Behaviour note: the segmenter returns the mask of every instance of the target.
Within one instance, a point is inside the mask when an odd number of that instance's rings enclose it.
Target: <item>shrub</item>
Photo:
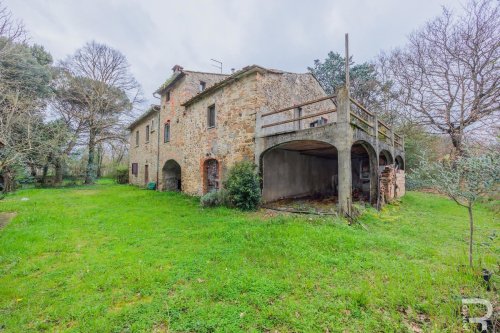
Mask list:
[[[225,189],[221,189],[217,191],[212,191],[204,195],[200,198],[200,205],[203,207],[230,206],[230,202],[228,197],[228,193]]]
[[[229,171],[227,179],[224,183],[224,186],[227,191],[229,199],[232,205],[242,210],[257,210],[261,197],[260,184],[260,180],[256,170],[256,167],[253,163],[246,161],[236,163]]]
[[[118,166],[115,170],[115,179],[118,184],[127,184],[129,180],[129,171],[127,166]]]

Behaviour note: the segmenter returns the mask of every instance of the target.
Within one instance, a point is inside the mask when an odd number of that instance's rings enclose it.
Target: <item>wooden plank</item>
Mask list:
[[[357,106],[363,111],[369,115],[373,117],[374,117],[374,114],[366,109],[365,107],[358,102],[352,98],[350,98],[350,101]]]
[[[386,128],[388,130],[390,130],[390,127],[383,122],[379,120],[379,122],[378,120],[379,124]]]
[[[353,112],[351,112],[351,115],[354,116],[354,117],[367,125],[372,128],[374,127],[373,125],[359,116],[357,115]]]
[[[330,109],[325,111],[309,115],[291,119],[277,122],[269,124],[264,125],[260,128],[265,128],[288,123],[305,119],[311,118],[322,115],[334,112],[336,112],[336,109]]]
[[[312,100],[308,101],[285,108],[274,111],[262,114],[262,118],[263,117],[283,112],[287,111],[304,106],[312,104],[326,100],[331,99],[336,97],[335,93],[334,95],[330,95]]]

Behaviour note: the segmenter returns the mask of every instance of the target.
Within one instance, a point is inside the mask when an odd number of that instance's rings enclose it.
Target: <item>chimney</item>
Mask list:
[[[172,69],[174,75],[175,74],[179,73],[183,71],[183,67],[179,65],[175,65]]]

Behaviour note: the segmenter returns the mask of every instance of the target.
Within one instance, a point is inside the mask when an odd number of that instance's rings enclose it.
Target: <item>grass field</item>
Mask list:
[[[0,202],[0,212],[17,212],[17,216],[0,230],[0,332],[60,331],[79,332],[371,332],[454,332],[467,331],[460,314],[461,298],[474,296],[498,301],[496,292],[487,292],[479,277],[466,270],[468,228],[466,211],[448,200],[431,194],[408,193],[398,205],[388,207],[380,214],[369,209],[361,219],[367,230],[360,226],[347,226],[345,221],[328,218],[269,216],[263,213],[243,213],[225,208],[201,209],[196,199],[174,193],[160,193],[121,185],[103,184],[90,187],[22,190]],[[500,247],[498,237],[499,218],[490,210],[479,206],[476,213],[476,266],[498,270]]]

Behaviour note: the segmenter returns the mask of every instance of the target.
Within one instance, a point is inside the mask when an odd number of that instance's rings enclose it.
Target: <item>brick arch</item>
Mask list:
[[[221,186],[221,164],[219,160],[215,158],[211,157],[204,160],[202,164],[203,193],[207,193],[211,191],[218,190]]]

